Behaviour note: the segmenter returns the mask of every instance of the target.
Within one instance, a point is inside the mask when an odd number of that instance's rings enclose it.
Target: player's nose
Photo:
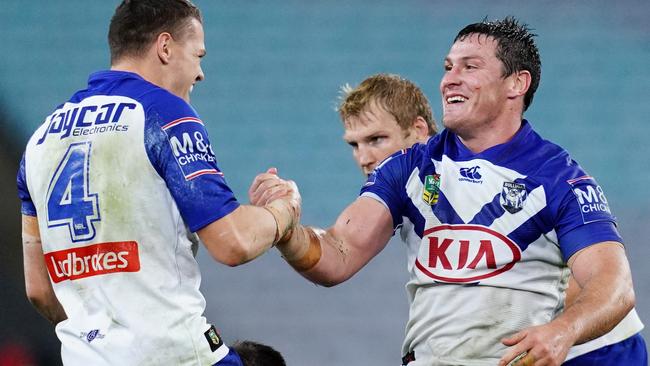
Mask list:
[[[460,80],[458,68],[456,67],[452,67],[452,68],[446,71],[445,72],[442,77],[440,83],[440,89],[443,95],[446,88],[450,87],[448,86],[456,85],[460,84]]]
[[[359,148],[358,157],[358,161],[360,166],[365,174],[369,174],[375,167],[377,163],[377,160],[373,153],[366,148]]]

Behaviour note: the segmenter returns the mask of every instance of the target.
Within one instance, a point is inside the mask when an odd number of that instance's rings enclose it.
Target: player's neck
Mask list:
[[[504,123],[495,124],[482,129],[466,134],[459,133],[458,136],[463,145],[476,154],[480,153],[490,148],[510,141],[516,134],[522,126],[522,118],[517,118]]]
[[[146,80],[156,85],[163,87],[163,83],[162,76],[163,74],[157,64],[150,63],[147,58],[135,58],[125,57],[115,62],[111,66],[111,70],[131,72],[137,74]]]

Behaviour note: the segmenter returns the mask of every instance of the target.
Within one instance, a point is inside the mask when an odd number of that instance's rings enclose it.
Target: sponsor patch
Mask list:
[[[36,145],[43,143],[48,136],[57,136],[61,139],[71,136],[84,136],[108,132],[127,132],[129,127],[126,123],[126,119],[121,117],[128,115],[130,110],[134,110],[138,107],[135,103],[127,102],[128,98],[105,97],[95,96],[85,100],[81,104],[67,103],[53,114],[49,116],[46,122],[48,127],[44,130],[44,134],[37,141]],[[124,100],[119,104],[117,100]]]
[[[425,176],[424,182],[423,197],[424,202],[429,205],[433,205],[437,203],[439,198],[440,184],[440,174],[435,174],[433,175],[429,175]]]
[[[166,134],[172,150],[172,153],[178,164],[186,180],[190,180],[205,174],[211,174],[224,175],[217,168],[215,156],[202,121],[195,117],[184,117],[168,123],[161,128]]]
[[[463,225],[442,225],[431,228],[424,231],[422,242],[415,264],[421,273],[439,282],[460,283],[473,283],[493,277],[510,270],[521,258],[521,249],[508,237],[487,227],[476,225],[465,224]]]
[[[569,180],[566,182],[570,185],[578,203],[584,223],[606,220],[611,220],[612,218],[611,212],[603,190],[597,183],[593,177],[589,176],[584,176]]]
[[[504,182],[500,198],[500,203],[509,213],[513,214],[518,212],[522,210],[524,204],[527,197],[527,193],[525,185],[523,184],[512,182]]]
[[[129,241],[127,242],[115,242],[103,243],[46,253],[44,256],[47,268],[51,278],[54,283],[58,283],[66,280],[72,280],[99,275],[118,272],[138,272],[140,268],[138,245],[136,241]]]
[[[205,337],[209,345],[212,352],[216,351],[217,349],[223,345],[223,341],[213,324],[204,334]]]

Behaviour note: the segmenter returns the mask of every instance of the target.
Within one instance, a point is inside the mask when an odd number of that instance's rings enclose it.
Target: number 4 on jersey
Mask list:
[[[91,146],[91,142],[75,143],[69,147],[50,181],[47,194],[47,219],[48,227],[67,226],[73,242],[88,240],[92,239],[95,235],[94,221],[100,220],[97,193],[90,194],[88,184],[89,161]]]

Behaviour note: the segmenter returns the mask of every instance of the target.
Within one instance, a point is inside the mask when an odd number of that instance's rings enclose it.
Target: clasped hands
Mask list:
[[[290,239],[294,229],[299,225],[301,210],[301,196],[297,186],[294,181],[280,178],[277,174],[277,168],[271,167],[264,173],[258,174],[253,181],[248,192],[250,203],[255,206],[264,207],[272,211],[277,207],[286,209],[289,214],[286,224],[278,222],[278,226],[281,231],[277,243],[283,243]],[[275,214],[276,220],[279,218]]]

